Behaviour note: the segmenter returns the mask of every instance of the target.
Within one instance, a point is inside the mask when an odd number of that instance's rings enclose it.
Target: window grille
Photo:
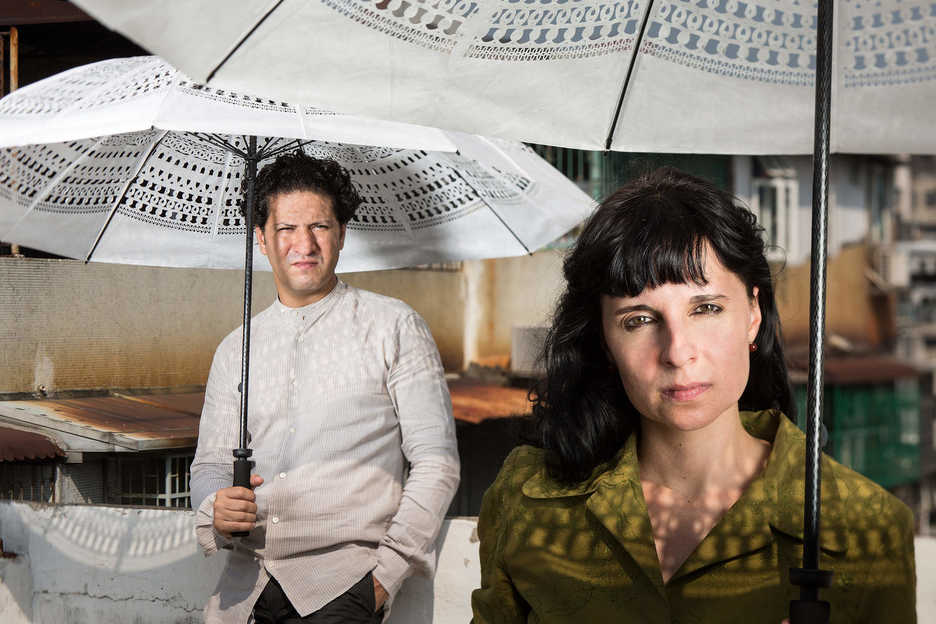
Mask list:
[[[55,480],[55,472],[56,464],[52,462],[0,462],[0,499],[49,503],[54,502]]]
[[[768,259],[780,259],[786,254],[794,255],[793,245],[796,241],[797,183],[796,179],[783,177],[768,177],[766,178],[755,178],[752,183],[753,189],[751,201],[751,208],[757,218],[759,224],[764,230],[764,237],[768,250]]]
[[[120,504],[186,508],[191,507],[190,490],[190,468],[194,455],[169,455],[160,456],[120,458],[118,463],[120,476]]]

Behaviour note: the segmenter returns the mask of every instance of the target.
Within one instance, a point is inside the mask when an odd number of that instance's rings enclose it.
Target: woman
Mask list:
[[[755,217],[711,184],[673,169],[661,169],[623,187],[605,201],[590,220],[563,267],[568,286],[559,303],[544,354],[546,377],[535,395],[534,416],[538,446],[515,448],[484,498],[479,524],[482,579],[472,598],[475,624],[524,622],[588,624],[606,622],[781,623],[800,590],[788,583],[789,568],[801,566],[804,435],[787,417],[793,410],[770,271]],[[821,568],[835,571],[833,585],[820,596],[831,603],[832,622],[916,622],[912,515],[907,507],[870,481],[824,456],[822,467]]]

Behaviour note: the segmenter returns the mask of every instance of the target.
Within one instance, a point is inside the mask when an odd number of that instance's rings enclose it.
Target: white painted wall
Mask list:
[[[5,552],[18,554],[15,558],[0,558],[0,623],[11,624],[191,624],[201,621],[201,608],[219,578],[225,559],[223,554],[207,558],[199,553],[193,532],[193,512],[96,506],[40,505],[0,501],[0,534]],[[470,621],[470,594],[479,582],[480,568],[475,518],[448,518],[442,526],[437,574],[433,580],[415,576],[406,582],[393,607],[389,624],[465,624]],[[917,612],[920,624],[936,624],[936,538],[916,538]]]
[[[206,558],[199,551],[194,534],[193,511],[74,505],[42,505],[4,501],[0,503],[0,534],[5,552],[18,555],[14,558],[0,558],[0,623],[9,624],[194,624],[201,621],[201,609],[218,581],[226,558],[225,553]],[[447,518],[441,530],[438,572],[433,580],[418,576],[407,580],[395,602],[389,624],[467,623],[470,619],[470,593],[481,577],[474,518]]]
[[[870,169],[866,160],[862,156],[834,155],[831,160],[829,196],[828,251],[830,257],[837,255],[844,245],[864,240],[869,231],[869,208],[867,204],[866,190]],[[796,213],[792,220],[794,230],[789,245],[783,250],[786,263],[792,267],[809,261],[811,235],[813,166],[811,156],[778,156],[778,161],[793,169],[798,188]],[[734,156],[732,166],[734,181],[733,192],[750,206],[754,205],[752,172],[753,158],[749,156]]]

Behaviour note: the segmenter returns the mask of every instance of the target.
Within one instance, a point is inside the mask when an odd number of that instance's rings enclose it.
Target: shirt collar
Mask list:
[[[339,278],[338,278],[335,285],[329,293],[319,300],[304,306],[296,307],[290,307],[283,304],[277,296],[273,305],[275,309],[281,317],[299,322],[316,318],[329,307],[347,291],[348,285]]]
[[[750,434],[773,443],[766,468],[747,488],[737,503],[728,511],[674,576],[673,580],[706,566],[756,550],[773,541],[773,529],[801,541],[803,537],[803,508],[805,435],[777,409],[758,412],[741,412],[741,421]],[[590,477],[579,484],[568,485],[552,480],[543,466],[524,483],[522,491],[528,498],[541,499],[586,496],[586,506],[646,570],[651,579],[662,589],[649,521],[639,477],[636,435],[631,435],[613,459],[595,469]],[[822,522],[820,526],[820,545],[823,550],[840,554],[846,550],[845,536],[839,528],[845,525],[845,512],[836,471],[827,457],[823,456],[822,501]],[[734,546],[730,549],[720,548],[714,557],[703,546],[707,541],[719,541]]]

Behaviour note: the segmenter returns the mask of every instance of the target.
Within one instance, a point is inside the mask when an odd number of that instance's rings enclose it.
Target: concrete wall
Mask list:
[[[341,275],[348,283],[404,300],[420,313],[430,326],[447,370],[461,370],[473,362],[507,367],[510,351],[512,326],[547,324],[564,283],[561,270],[564,250],[546,250],[528,256],[462,262],[462,271],[395,270]]]
[[[206,558],[198,551],[192,527],[194,512],[91,506],[47,506],[2,502],[0,506],[0,538],[7,553],[16,553],[14,558],[0,558],[0,622],[7,624],[193,624],[201,621],[201,608],[219,578],[224,562],[224,554]],[[475,518],[452,518],[445,521],[440,536],[438,571],[433,581],[419,576],[407,580],[396,601],[389,622],[393,624],[464,624],[470,620],[470,592],[478,585],[480,572]],[[916,538],[917,612],[920,624],[936,623],[936,538]]]
[[[343,280],[354,286],[403,300],[412,307],[425,319],[433,334],[446,370],[459,370],[468,364],[464,359],[465,313],[468,294],[465,274],[461,271],[410,270],[403,269],[345,274],[340,275]]]
[[[528,256],[490,260],[467,263],[469,289],[473,295],[466,325],[468,352],[466,356],[469,360],[494,365],[507,366],[511,344],[511,329],[515,326],[541,325],[548,324],[556,302],[565,285],[562,273],[562,264],[565,250],[547,250]]]
[[[51,395],[57,390],[204,385],[214,350],[222,338],[242,322],[243,273],[238,271],[169,269],[28,258],[0,258],[0,393],[33,393],[42,388]],[[257,312],[271,303],[275,294],[271,273],[255,274],[253,308]]]
[[[201,621],[201,609],[220,577],[226,554],[205,558],[198,549],[194,536],[192,511],[68,505],[35,505],[2,501],[0,505],[0,534],[5,552],[17,554],[14,558],[0,558],[0,622],[7,624],[193,624]],[[470,620],[470,591],[477,586],[480,570],[474,519],[446,519],[440,534],[438,573],[433,580],[417,576],[407,580],[393,607],[390,624],[466,623]]]
[[[871,284],[866,274],[869,264],[869,252],[867,246],[860,244],[845,247],[835,256],[830,256],[827,267],[827,314],[826,325],[828,334],[837,334],[854,342],[879,346],[894,338],[894,304],[892,298],[873,294]],[[783,267],[776,279],[776,296],[785,339],[789,343],[808,343],[809,323],[809,289],[810,267],[807,261],[801,264]]]
[[[0,394],[45,392],[53,396],[56,391],[113,388],[174,387],[205,384],[215,347],[226,334],[240,325],[242,317],[243,275],[242,271],[176,269],[102,264],[77,261],[0,257]],[[466,286],[462,272],[397,270],[343,275],[349,283],[405,300],[425,317],[438,342],[446,368],[457,370],[463,367]],[[271,303],[276,295],[271,273],[254,273],[253,312],[259,312]]]

